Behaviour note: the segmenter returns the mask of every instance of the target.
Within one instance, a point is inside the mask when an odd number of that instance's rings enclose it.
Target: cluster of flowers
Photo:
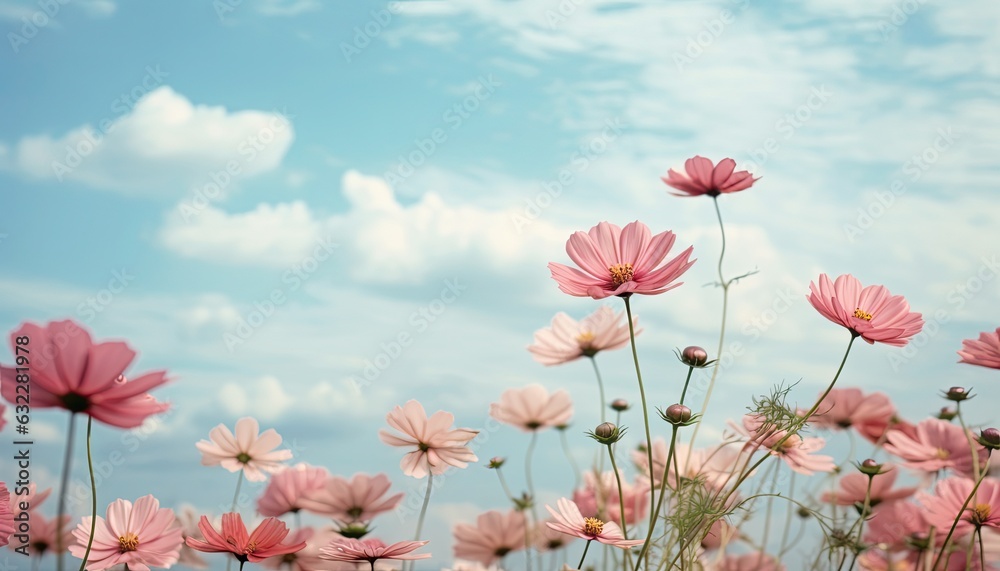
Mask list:
[[[755,401],[755,408],[725,432],[721,443],[702,449],[678,441],[681,430],[700,425],[720,366],[702,347],[689,347],[677,353],[688,374],[678,402],[657,412],[669,428],[669,439],[652,436],[635,339],[641,331],[632,313],[631,296],[660,294],[681,285],[679,278],[693,265],[691,246],[668,260],[677,237],[670,231],[654,235],[639,221],[622,227],[605,222],[570,237],[565,250],[577,268],[552,262],[549,268],[561,291],[578,297],[623,299],[624,313],[603,306],[579,322],[560,312],[528,348],[543,365],[559,365],[587,357],[596,371],[602,422],[588,436],[605,449],[611,470],[604,470],[605,451],[569,494],[546,507],[549,519],[539,517],[530,465],[538,433],[553,428],[564,433],[574,412],[569,393],[536,385],[506,390],[490,408],[490,416],[531,436],[525,461],[526,492],[513,494],[503,475],[504,457],[488,460],[512,508],[492,510],[454,528],[456,571],[512,566],[511,553],[523,552],[526,569],[542,568],[542,553],[562,554],[563,569],[583,569],[592,542],[605,545],[603,567],[628,569],[779,570],[795,539],[789,540],[791,508],[777,552],[768,540],[773,502],[777,497],[817,524],[824,536],[812,566],[881,570],[989,569],[1000,560],[1000,480],[990,475],[990,454],[1000,446],[1000,430],[970,430],[960,405],[974,396],[962,387],[950,387],[942,396],[955,405],[915,424],[900,418],[888,395],[835,386],[856,339],[902,348],[924,324],[904,298],[880,286],[863,286],[853,276],[819,277],[806,297],[821,315],[849,331],[850,340],[834,379],[808,410],[787,406],[782,388]],[[406,451],[399,465],[404,475],[429,481],[413,540],[388,544],[370,537],[374,518],[397,508],[404,494],[392,494],[389,476],[357,474],[348,479],[307,464],[286,465],[292,456],[275,429],[261,430],[256,418],[241,418],[232,430],[221,423],[196,445],[204,464],[240,473],[232,509],[216,520],[188,509],[164,509],[153,495],[110,502],[104,516],[84,516],[72,530],[65,509],[65,487],[60,490],[56,517],[48,518],[39,511],[51,489],[14,498],[0,482],[0,545],[6,545],[15,531],[13,513],[21,502],[32,509],[31,554],[37,562],[48,556],[63,570],[65,551],[81,560],[80,569],[145,571],[179,564],[201,569],[207,564],[199,553],[226,553],[228,563],[259,563],[268,568],[309,571],[389,568],[390,560],[424,560],[422,529],[434,477],[479,461],[470,445],[478,431],[454,426],[454,415],[440,410],[429,416],[420,402],[411,400],[389,412],[381,441]],[[17,383],[29,384],[33,407],[59,407],[70,412],[67,459],[73,443],[73,419],[80,413],[87,418],[88,461],[92,420],[123,429],[133,428],[169,407],[148,393],[169,381],[164,370],[125,378],[135,353],[125,342],[95,342],[79,324],[64,320],[41,326],[26,322],[11,334],[12,347],[30,337],[33,349],[29,379],[21,380],[15,368],[0,367],[0,392],[9,403],[17,403]],[[807,426],[826,431],[852,431],[872,443],[885,460],[864,459],[817,498],[801,501],[763,490],[783,466],[795,474],[839,474],[845,465],[822,453],[826,440],[801,434]],[[635,363],[645,439],[637,449],[620,454],[621,414],[632,407],[625,399],[606,400],[596,355],[630,345]],[[749,188],[757,181],[728,158],[718,163],[694,156],[681,172],[671,170],[663,181],[684,196],[711,196],[722,226],[717,197]],[[960,362],[1000,370],[1000,328],[964,342]],[[236,507],[242,480],[265,482],[256,510],[261,517],[251,532]],[[705,400],[697,414],[684,402],[693,370],[714,368]],[[764,537],[758,540],[743,527],[755,502],[767,504]],[[332,525],[322,530],[297,524],[300,511],[330,518]],[[566,564],[568,546],[578,538],[586,542],[575,568]],[[922,476],[917,487],[895,485],[903,469]],[[719,281],[724,298],[738,278],[724,278],[720,256]],[[627,457],[637,469],[631,482],[617,463]],[[291,515],[297,522],[294,532],[281,518]],[[615,422],[606,422],[607,409],[616,413]]]

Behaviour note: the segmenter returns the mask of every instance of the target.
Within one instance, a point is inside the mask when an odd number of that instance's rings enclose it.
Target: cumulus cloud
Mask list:
[[[93,188],[137,195],[177,195],[214,184],[223,192],[240,180],[273,170],[279,166],[294,138],[294,131],[288,115],[278,111],[230,111],[220,106],[196,105],[167,86],[154,87],[170,74],[158,68],[148,68],[148,74],[133,92],[146,93],[130,108],[131,101],[119,98],[111,102],[108,116],[93,125],[84,125],[55,138],[48,134],[26,136],[4,152],[3,167],[35,180],[76,182]]]

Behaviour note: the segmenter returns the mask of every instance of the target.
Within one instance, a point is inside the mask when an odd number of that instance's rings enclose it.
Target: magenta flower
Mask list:
[[[670,194],[684,197],[705,195],[716,197],[721,194],[734,193],[751,187],[757,180],[747,171],[735,171],[736,163],[732,158],[725,158],[715,166],[710,159],[696,155],[685,162],[683,173],[670,169],[666,177],[661,177],[662,182],[682,192]]]
[[[625,539],[621,530],[615,522],[604,522],[594,517],[584,517],[576,504],[565,498],[560,498],[557,503],[558,512],[547,505],[545,507],[555,520],[545,524],[557,531],[589,541],[594,540],[604,544],[625,549],[645,543],[643,539],[629,540]]]
[[[428,541],[405,541],[386,545],[378,539],[359,540],[347,538],[331,541],[326,548],[320,549],[320,558],[332,561],[355,562],[369,562],[372,571],[376,568],[374,563],[380,559],[409,560],[429,559],[432,555],[425,553],[417,554],[412,552],[428,543]]]
[[[527,348],[539,363],[549,366],[566,363],[582,357],[592,357],[601,351],[617,349],[627,344],[630,338],[628,322],[623,323],[624,312],[617,314],[609,307],[603,306],[578,322],[564,313],[559,313],[552,319],[551,326],[536,331],[534,335],[534,343]],[[641,330],[637,328],[634,333],[638,334]],[[633,317],[633,327],[636,321]]]
[[[934,472],[944,469],[951,469],[963,475],[970,476],[974,473],[973,466],[975,461],[982,463],[987,459],[983,446],[976,444],[977,460],[973,459],[966,431],[959,426],[937,418],[927,418],[916,425],[916,434],[913,438],[902,431],[893,430],[888,432],[885,450],[905,460],[907,467],[928,472]]]
[[[939,530],[948,530],[960,513],[975,484],[973,480],[963,477],[950,477],[937,482],[933,495],[921,492],[918,499],[925,508],[925,516],[929,524],[934,526]],[[1000,481],[992,478],[987,478],[982,481],[975,495],[961,514],[955,529],[956,536],[961,536],[972,532],[981,527],[1000,528]]]
[[[820,501],[838,505],[851,506],[856,504],[863,505],[868,489],[869,476],[858,472],[852,472],[845,475],[840,479],[838,490],[823,493]],[[896,479],[898,471],[885,464],[886,471],[876,475],[872,478],[869,500],[869,505],[873,507],[882,503],[900,500],[912,496],[917,489],[912,487],[892,489]]]
[[[601,299],[611,296],[627,297],[633,294],[659,294],[679,286],[682,282],[673,283],[695,262],[689,259],[694,247],[689,247],[664,265],[664,261],[675,241],[675,235],[669,231],[652,236],[648,227],[637,220],[622,228],[607,222],[601,222],[587,233],[577,231],[568,239],[566,248],[568,255],[583,271],[553,262],[548,266],[561,291],[574,296]]]
[[[171,509],[159,508],[159,501],[150,494],[136,500],[135,504],[127,500],[119,499],[108,505],[105,518],[97,517],[92,547],[86,566],[89,571],[100,571],[124,564],[134,571],[150,571],[150,567],[169,567],[177,562],[182,542],[182,532]],[[78,544],[69,546],[69,550],[74,557],[83,558],[89,541],[92,518],[87,515],[73,532]]]
[[[267,517],[279,517],[287,513],[294,513],[305,508],[305,498],[313,491],[322,490],[329,476],[327,469],[320,467],[314,467],[304,463],[300,463],[292,467],[288,467],[275,473],[257,502],[258,513]]]
[[[524,515],[513,510],[503,513],[494,510],[479,515],[475,525],[467,524],[457,524],[453,530],[455,542],[454,549],[454,557],[489,565],[511,552],[525,549],[525,541],[526,527]]]
[[[858,388],[833,388],[825,398],[816,413],[810,418],[810,423],[817,427],[832,429],[844,429],[854,426],[865,426],[874,423],[884,422],[896,413],[895,407],[884,393],[877,392],[866,395]]]
[[[371,521],[376,515],[395,509],[405,494],[399,493],[385,497],[391,485],[389,478],[384,474],[370,476],[358,472],[350,480],[337,476],[332,476],[326,479],[319,489],[309,491],[301,500],[302,507],[310,512],[326,516],[345,524]]]
[[[381,441],[391,446],[416,448],[404,456],[400,465],[405,475],[421,479],[429,473],[436,475],[442,474],[450,466],[465,468],[468,462],[474,462],[479,459],[466,445],[478,434],[477,430],[462,428],[452,429],[454,415],[440,410],[428,418],[422,405],[417,400],[409,400],[403,407],[397,406],[386,416],[388,424],[404,436],[400,436],[383,429],[378,432]]]
[[[284,541],[290,532],[284,522],[272,517],[265,518],[250,535],[239,513],[230,512],[222,515],[221,532],[215,530],[206,516],[201,516],[198,526],[204,537],[204,541],[189,537],[184,541],[193,549],[204,552],[212,552],[231,553],[242,564],[248,561],[255,563],[271,557],[297,552],[306,546],[305,542],[293,543]]]
[[[532,384],[520,389],[508,389],[503,392],[498,403],[490,403],[490,416],[498,420],[527,432],[535,431],[551,427],[566,426],[569,422],[573,413],[572,401],[567,391],[561,389],[550,394],[542,385]]]
[[[9,336],[13,354],[27,357],[29,368],[31,406],[35,408],[60,407],[75,413],[84,413],[106,424],[121,428],[134,428],[140,426],[148,416],[165,412],[170,406],[156,400],[147,392],[167,382],[165,371],[154,371],[128,381],[124,376],[124,372],[137,355],[126,343],[117,341],[94,344],[90,335],[80,324],[67,320],[49,323],[44,328],[32,323],[24,323]],[[0,392],[5,400],[15,404],[18,373],[15,368],[0,367]],[[28,355],[17,351],[17,339],[28,340]]]
[[[14,514],[11,508],[10,501],[10,493],[5,483],[0,482],[0,547],[8,544],[10,537],[15,530],[14,521]]]
[[[273,429],[269,429],[260,434],[258,421],[251,417],[245,417],[237,421],[234,434],[224,424],[220,424],[209,432],[210,440],[201,440],[195,445],[202,454],[201,464],[207,466],[220,465],[232,473],[242,470],[248,481],[265,481],[267,477],[265,472],[276,472],[283,467],[282,463],[292,457],[291,450],[274,450],[282,443],[282,437]]]
[[[841,275],[833,283],[827,274],[820,274],[819,287],[811,282],[808,300],[824,317],[847,328],[853,335],[859,336],[870,344],[879,342],[895,346],[905,346],[912,337],[921,331],[924,322],[920,313],[911,312],[909,305],[903,296],[894,296],[883,286],[868,286],[863,288],[858,280],[849,274]]]
[[[967,339],[963,341],[963,350],[957,352],[961,358],[959,362],[996,369],[1000,369],[1000,328],[997,328],[995,332],[982,332],[977,340]]]

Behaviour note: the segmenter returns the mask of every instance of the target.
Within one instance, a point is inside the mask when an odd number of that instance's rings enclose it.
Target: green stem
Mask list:
[[[623,297],[625,304],[630,335],[630,339],[634,365],[637,377],[643,413],[643,419],[645,432],[648,466],[651,485],[650,486],[650,505],[655,504],[655,487],[651,484],[655,479],[653,474],[652,441],[649,423],[649,418],[647,405],[637,352],[634,327],[630,304],[630,297]],[[651,512],[649,525],[652,527],[654,523]]]
[[[496,470],[500,483],[506,495],[511,502],[515,504],[514,497],[511,493],[509,488],[499,466]]]
[[[874,475],[868,474],[868,484],[866,490],[866,494],[863,505],[862,512],[859,519],[858,532],[856,538],[850,568],[849,566],[849,571],[853,570],[859,553],[858,546],[861,545],[864,524],[870,508],[871,490]]]
[[[64,457],[62,473],[60,481],[60,490],[57,511],[57,524],[62,521],[65,514],[65,508],[69,476],[71,469],[73,443],[75,432],[75,413],[71,413],[69,419],[69,424],[66,447]],[[63,539],[63,534],[58,532],[55,542],[55,547],[57,555],[57,567],[58,571],[63,571],[64,559],[63,560],[66,546],[62,545]]]
[[[788,543],[789,533],[794,510],[794,505],[790,503],[787,503],[786,519],[778,554],[779,559],[784,556],[786,547]],[[795,481],[796,471],[791,471],[789,496],[795,497]]]
[[[578,565],[577,564],[577,569],[582,570],[583,568],[582,566],[588,551],[589,547],[590,544],[592,540],[588,540],[586,544],[580,561]]]
[[[92,510],[90,531],[85,553],[80,566],[79,571],[84,571],[89,558],[93,543],[96,526],[97,509],[96,484],[93,467],[91,442],[92,426],[93,418],[88,415],[86,438],[87,457],[91,488],[91,498]]]
[[[414,541],[419,541],[421,536],[423,524],[424,522],[432,490],[433,473],[429,471],[428,474],[428,482],[418,519],[414,537]],[[409,563],[409,569],[412,569],[414,564],[412,559]]]
[[[651,509],[652,516],[651,521],[655,522],[660,512],[665,495],[671,458],[675,456],[675,446],[677,431],[677,427],[673,425],[671,440],[667,458],[664,464],[663,474],[661,479],[659,499],[652,511]],[[640,565],[643,557],[646,553],[650,544],[654,529],[654,525],[650,525],[647,534],[645,541],[638,555],[635,571],[638,571]],[[650,478],[650,486],[652,487],[655,480]]]
[[[560,428],[560,437],[563,450],[566,457],[573,471],[574,477],[574,490],[580,487],[580,470],[571,453],[566,434],[566,430]]]
[[[687,374],[679,404],[683,405],[689,384],[694,368],[689,366],[689,370]]]
[[[956,414],[960,424],[966,436],[967,441],[969,445],[973,462],[973,478],[978,480],[981,468],[980,463],[980,456],[973,438],[972,433],[968,430],[961,412],[961,401],[956,402]]]
[[[597,381],[599,390],[600,402],[600,415],[601,423],[606,422],[606,417],[605,408],[607,405],[602,377],[596,363],[594,356],[588,356],[592,364]]]
[[[244,478],[244,473],[242,469],[239,471],[238,482],[235,491],[233,499],[231,508],[230,512],[237,512],[238,500],[242,483]]]
[[[533,452],[537,442],[537,430],[531,432],[532,433],[526,453],[525,464],[525,471],[526,481],[530,498],[530,502],[532,517],[533,521],[538,522],[537,511],[535,505],[536,499],[532,476],[532,460]]]
[[[936,569],[947,548],[957,526],[969,503],[975,496],[981,483],[984,479],[988,471],[989,457],[988,455],[986,466],[977,480],[972,490],[960,509],[957,514],[945,539],[940,552],[932,564],[931,571]]]
[[[607,445],[611,463],[612,469],[615,475],[619,494],[620,526],[624,539],[628,539],[627,526],[625,514],[624,499],[624,495],[620,475],[616,463],[611,444]],[[628,570],[629,566],[630,550],[625,550],[623,561],[624,569]]]

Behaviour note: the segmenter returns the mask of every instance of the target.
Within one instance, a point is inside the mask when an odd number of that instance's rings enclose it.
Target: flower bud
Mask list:
[[[498,469],[504,464],[506,459],[502,457],[496,456],[489,460],[487,467],[489,469]]]
[[[946,407],[942,407],[937,416],[937,418],[941,420],[950,421],[957,416],[957,411],[953,408]]]
[[[360,539],[369,533],[368,524],[360,522],[355,522],[347,525],[338,530],[338,533],[344,537],[352,539]]]
[[[974,396],[971,392],[962,387],[957,386],[953,386],[945,392],[943,396],[947,399],[955,402],[959,402],[970,399]]]
[[[616,432],[616,426],[612,423],[606,422],[601,424],[595,429],[594,433],[598,436],[602,438],[609,438]]]
[[[876,460],[869,458],[856,465],[859,471],[864,474],[873,477],[884,472],[883,465],[878,463]]]
[[[606,422],[599,425],[592,432],[586,433],[603,445],[609,445],[619,441],[624,435],[627,429],[624,427],[617,427],[614,423]]]
[[[610,407],[614,410],[618,412],[622,412],[628,410],[630,406],[627,400],[618,398],[611,402]]]
[[[664,411],[659,411],[661,418],[665,421],[675,426],[687,426],[691,424],[695,417],[689,407],[681,404],[672,404]]]
[[[708,359],[708,355],[705,349],[697,346],[688,346],[681,353],[681,361],[691,367],[700,368],[706,366]]]
[[[992,450],[1000,449],[1000,431],[996,428],[990,427],[982,430],[979,440],[980,444]]]

